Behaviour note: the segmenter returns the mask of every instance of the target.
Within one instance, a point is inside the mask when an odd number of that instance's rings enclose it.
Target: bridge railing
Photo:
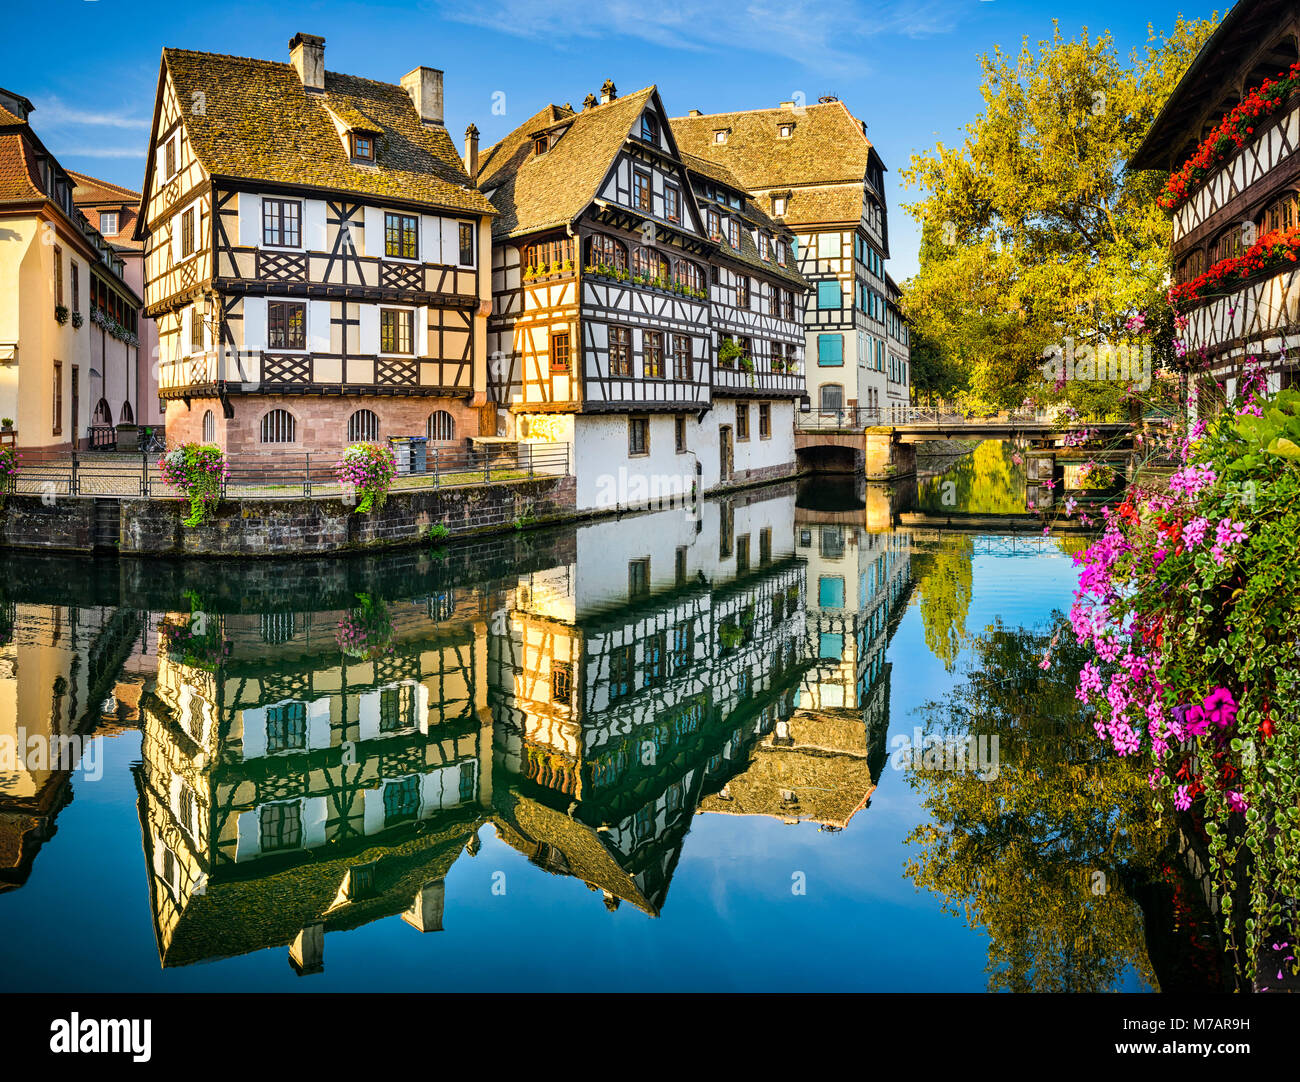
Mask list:
[[[945,405],[937,408],[892,405],[883,407],[858,407],[833,410],[824,409],[796,412],[796,429],[802,431],[861,429],[874,426],[904,426],[927,425],[938,427],[1021,424],[1050,424],[1052,419],[1046,410],[1027,410],[1005,411],[984,416],[967,414]]]

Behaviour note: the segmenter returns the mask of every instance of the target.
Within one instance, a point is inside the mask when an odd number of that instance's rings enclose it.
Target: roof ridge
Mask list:
[[[67,169],[66,171],[70,177],[86,180],[97,186],[117,191],[134,197],[138,200],[142,197],[141,193],[133,189],[78,171]]]

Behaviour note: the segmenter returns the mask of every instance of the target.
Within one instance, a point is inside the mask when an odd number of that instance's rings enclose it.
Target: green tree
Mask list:
[[[1102,990],[1112,987],[1127,968],[1134,967],[1149,984],[1156,984],[1145,951],[1141,913],[1123,887],[1128,879],[1144,880],[1166,837],[1150,810],[1151,795],[1140,765],[1110,755],[1073,692],[1084,654],[1058,613],[1047,631],[1007,628],[999,622],[970,640],[974,659],[964,682],[948,701],[926,706],[926,734],[998,738],[997,777],[983,778],[972,772],[911,769],[908,780],[921,794],[931,820],[908,837],[919,850],[906,869],[916,884],[940,895],[946,911],[988,931],[990,988],[1020,991]],[[1050,649],[1055,661],[1046,671],[1038,664]],[[1054,628],[1064,630],[1052,646]]]
[[[1168,266],[1169,218],[1154,203],[1163,175],[1127,171],[1126,163],[1176,82],[1216,23],[1179,19],[1168,36],[1151,31],[1146,48],[1122,62],[1108,33],[1065,40],[1058,29],[1034,50],[1026,40],[1014,60],[997,49],[981,58],[983,111],[965,128],[961,146],[943,145],[915,155],[902,177],[922,195],[907,207],[922,227],[919,273],[905,285],[903,304],[919,339],[936,345],[946,377],[926,373],[927,384],[958,384],[976,408],[1007,407],[1045,389],[1041,374],[1044,351],[1069,339],[1080,345],[1119,341],[1131,314],[1159,308]],[[1059,395],[1087,412],[1116,412],[1125,391],[1121,384],[1069,381]]]

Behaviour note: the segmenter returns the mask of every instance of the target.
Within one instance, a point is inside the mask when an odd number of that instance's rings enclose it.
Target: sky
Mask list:
[[[308,2],[186,4],[119,0],[12,0],[6,23],[10,45],[0,69],[0,86],[34,101],[33,128],[64,166],[139,190],[162,47],[168,46],[287,61],[287,41],[299,30],[326,38],[326,69],[393,82],[419,64],[444,70],[447,126],[459,147],[467,123],[476,123],[485,148],[550,101],[576,105],[611,77],[622,93],[655,83],[671,115],[770,107],[785,99],[813,102],[826,93],[840,97],[868,126],[868,135],[885,161],[891,247],[888,270],[900,282],[915,272],[919,230],[901,205],[918,198],[901,177],[912,155],[941,140],[952,145],[980,108],[978,57],[996,46],[1014,52],[1024,37],[1035,43],[1050,36],[1055,18],[1066,36],[1110,30],[1122,55],[1146,42],[1149,24],[1168,31],[1180,13],[1199,19],[1227,6],[1226,0],[959,0],[770,0],[714,4],[659,0],[582,0],[394,3]],[[77,32],[51,30],[73,22]]]

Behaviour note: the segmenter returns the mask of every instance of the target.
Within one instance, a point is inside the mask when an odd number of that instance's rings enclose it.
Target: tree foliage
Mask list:
[[[975,407],[1010,407],[1042,386],[1040,367],[1044,350],[1069,338],[1086,344],[1117,340],[1131,314],[1159,309],[1168,267],[1169,219],[1155,203],[1164,175],[1129,171],[1125,165],[1176,81],[1213,28],[1214,20],[1179,20],[1168,36],[1151,31],[1146,47],[1122,61],[1109,34],[1064,39],[1059,30],[1033,50],[1026,40],[1014,59],[997,49],[981,58],[983,111],[965,128],[961,146],[938,145],[914,156],[903,180],[922,194],[908,208],[922,228],[919,274],[906,284],[903,304],[919,339],[937,347],[946,377],[926,373],[927,386],[957,385]],[[1088,411],[1116,408],[1124,388],[1116,383],[1068,383],[1058,394]]]

